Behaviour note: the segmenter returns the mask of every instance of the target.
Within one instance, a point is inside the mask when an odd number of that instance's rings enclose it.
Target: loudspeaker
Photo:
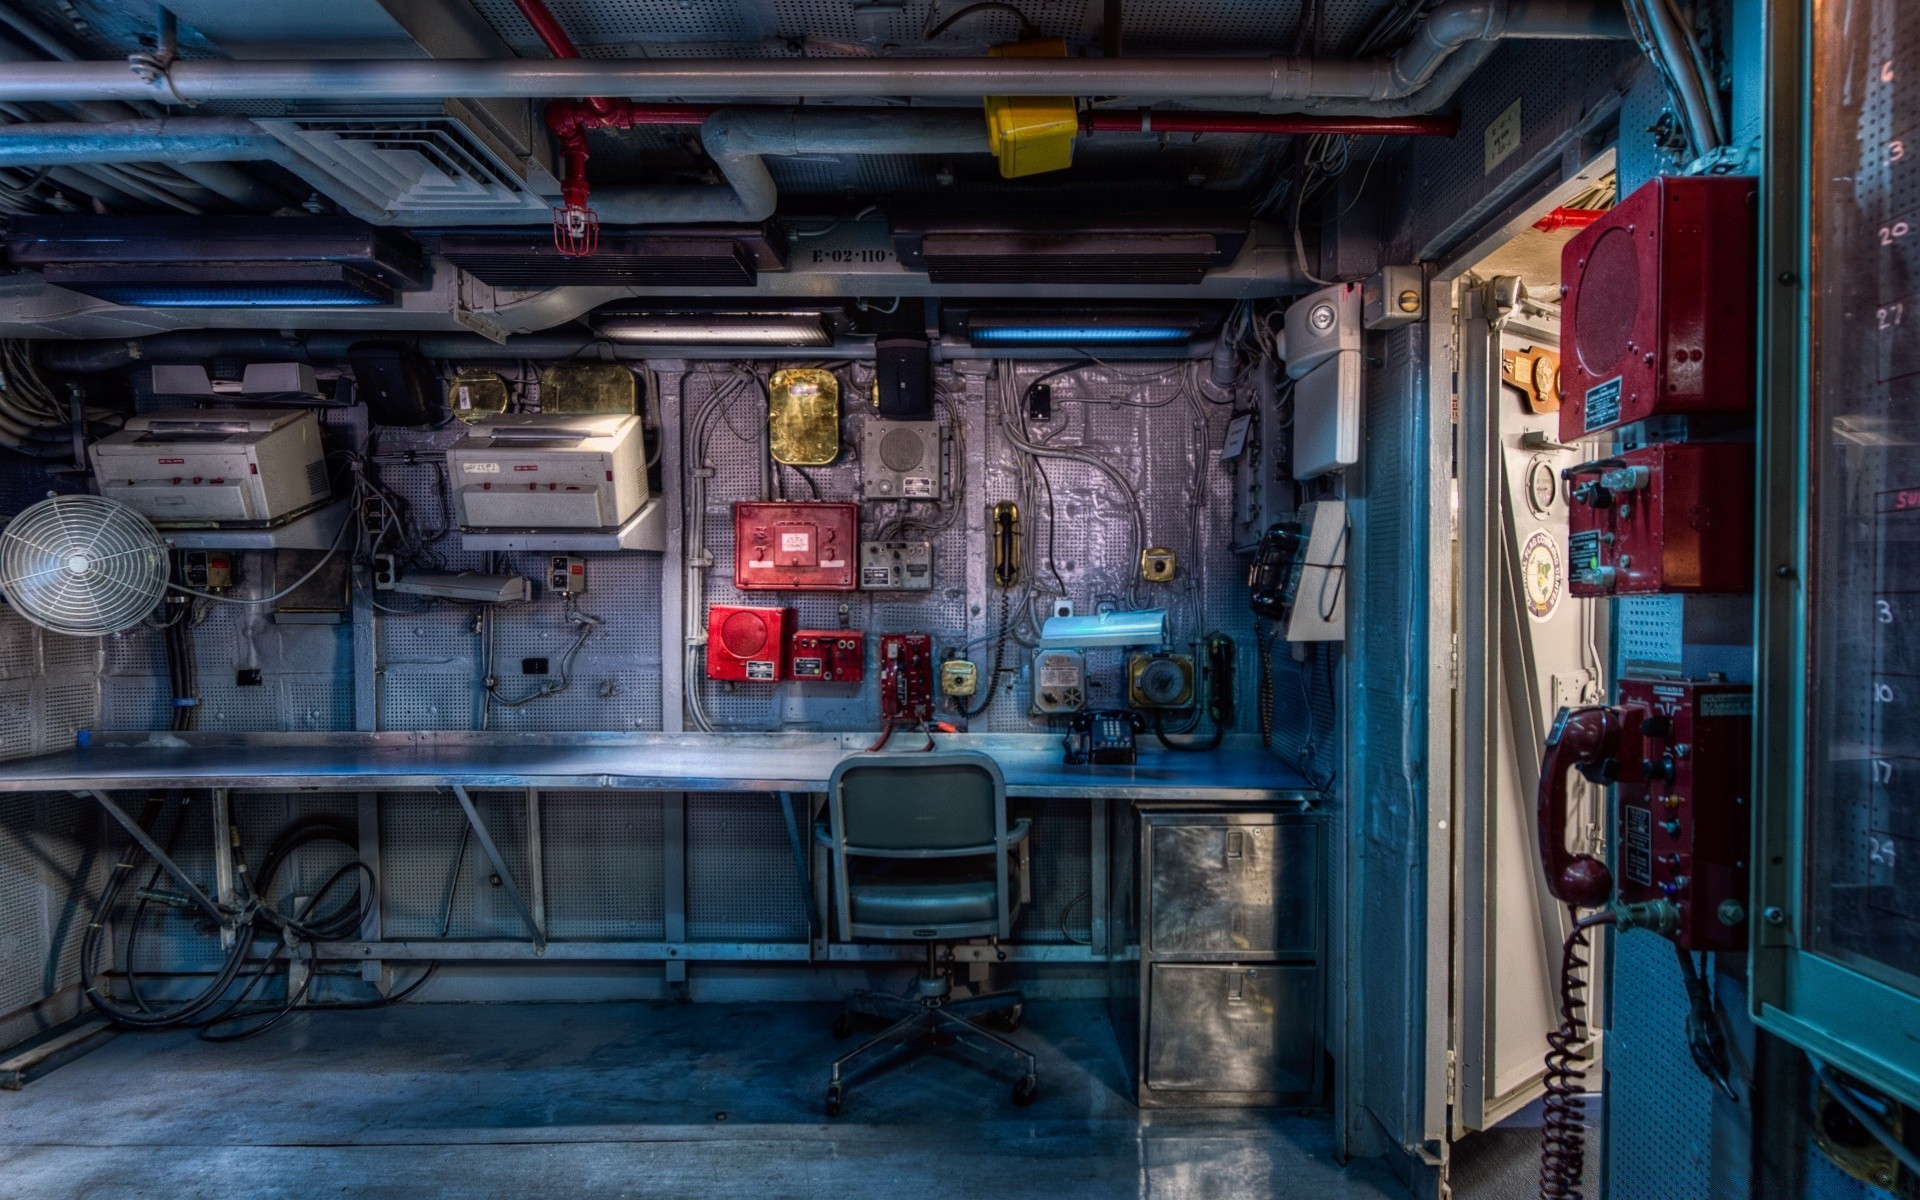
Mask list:
[[[347,354],[357,392],[367,405],[371,423],[385,426],[423,426],[432,424],[431,410],[436,406],[439,389],[438,382],[425,358],[407,347],[380,343],[360,343],[349,348]]]
[[[883,416],[895,420],[931,420],[933,415],[930,373],[930,348],[926,339],[907,336],[890,336],[877,339],[875,345],[875,361],[878,413]]]

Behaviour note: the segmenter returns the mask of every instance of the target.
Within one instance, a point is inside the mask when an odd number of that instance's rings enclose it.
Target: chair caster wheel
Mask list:
[[[854,1031],[854,1020],[851,1013],[844,1011],[836,1016],[831,1027],[831,1037],[837,1041],[842,1041],[848,1038]]]
[[[837,1117],[841,1113],[843,1105],[842,1085],[832,1084],[827,1090],[824,1106],[826,1116],[830,1118]]]
[[[992,1016],[992,1021],[997,1027],[1007,1032],[1017,1031],[1023,1023],[1024,1013],[1024,1005],[1016,1005]]]
[[[1014,1106],[1024,1108],[1034,1103],[1038,1097],[1038,1085],[1037,1076],[1029,1075],[1021,1078],[1015,1085],[1012,1092],[1012,1102]]]

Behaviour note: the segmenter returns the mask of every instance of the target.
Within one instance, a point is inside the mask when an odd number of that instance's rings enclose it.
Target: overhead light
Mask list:
[[[967,305],[946,306],[942,313],[943,332],[982,347],[1030,347],[1147,346],[1185,347],[1206,330],[1218,326],[1223,314],[1219,307],[1179,305],[1125,308],[1083,304],[1053,308]]]
[[[347,217],[192,217],[44,216],[17,218],[7,238],[7,252],[15,263],[37,269],[50,284],[119,304],[144,307],[324,309],[391,305],[402,290],[423,286],[429,270],[418,246],[403,231],[378,227]]]
[[[834,344],[828,314],[820,309],[802,312],[729,311],[673,312],[628,312],[607,314],[597,319],[594,326],[601,336],[617,342],[648,345],[691,345],[824,347]]]
[[[1107,648],[1167,644],[1169,637],[1168,615],[1165,609],[1108,612],[1084,616],[1050,616],[1043,624],[1038,644],[1041,649],[1074,648]]]
[[[1061,326],[1017,326],[974,328],[970,340],[977,345],[1068,346],[1094,344],[1114,345],[1143,344],[1185,344],[1193,334],[1190,329],[1161,326],[1122,326],[1110,327],[1065,325]]]

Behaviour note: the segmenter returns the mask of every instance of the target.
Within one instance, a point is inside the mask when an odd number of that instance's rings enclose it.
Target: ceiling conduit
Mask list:
[[[1506,39],[1627,39],[1630,34],[1617,0],[1447,0],[1429,14],[1412,41],[1392,57],[1330,61],[1305,57],[1229,58],[831,58],[780,60],[683,59],[179,61],[145,78],[123,61],[12,63],[0,76],[0,102],[144,100],[167,104],[224,100],[440,100],[446,97],[560,99],[584,96],[615,96],[647,100],[715,100],[874,97],[975,99],[988,95],[1093,96],[1182,99],[1235,97],[1297,107],[1341,100],[1381,103],[1409,99],[1422,92],[1447,60],[1468,44]]]
[[[0,100],[170,99],[169,86],[188,99],[548,96],[560,99],[565,113],[593,116],[580,125],[694,124],[723,181],[719,186],[602,186],[592,194],[600,220],[620,225],[763,221],[774,215],[779,197],[763,156],[989,153],[984,122],[972,108],[792,109],[633,104],[625,100],[572,100],[583,91],[668,96],[859,96],[977,97],[986,94],[1229,96],[1303,103],[1343,98],[1382,114],[1382,133],[1450,133],[1457,122],[1416,115],[1429,102],[1437,108],[1493,44],[1501,38],[1626,39],[1629,31],[1615,0],[1448,0],[1430,13],[1411,42],[1391,58],[1340,61],[1304,59],[1129,59],[621,60],[407,60],[284,62],[228,61],[176,63],[167,77],[144,83],[125,63],[14,62],[0,76]],[[0,126],[0,167],[46,167],[158,162],[182,164],[271,161],[340,202],[339,187],[321,170],[245,118],[173,118]],[[1295,132],[1284,114],[1089,111],[1082,120],[1089,132]],[[445,213],[388,212],[345,202],[347,212],[371,223],[402,226],[445,222]],[[462,212],[462,225],[525,226],[527,210]],[[1344,119],[1314,108],[1307,124],[1336,126]]]

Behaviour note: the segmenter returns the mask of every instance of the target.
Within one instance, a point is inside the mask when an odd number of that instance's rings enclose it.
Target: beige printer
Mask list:
[[[638,511],[648,499],[643,431],[640,419],[632,414],[504,413],[480,420],[446,452],[460,526],[470,530],[505,529],[617,529]]]
[[[164,411],[131,417],[123,429],[94,443],[91,454],[100,494],[133,507],[160,527],[276,525],[329,499],[328,475],[317,417],[311,409],[232,409]]]

